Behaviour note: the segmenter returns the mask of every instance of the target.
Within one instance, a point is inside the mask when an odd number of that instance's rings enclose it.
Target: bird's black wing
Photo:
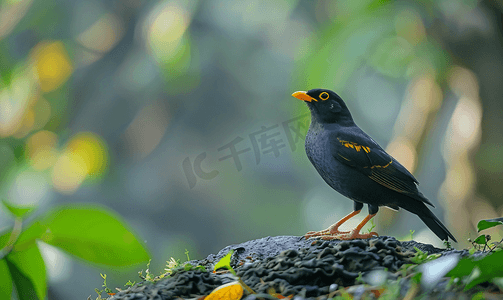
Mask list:
[[[376,182],[390,189],[400,193],[405,194],[433,206],[433,204],[418,191],[417,186],[418,182],[412,174],[396,160],[388,154],[373,140],[368,136],[362,132],[353,132],[347,133],[339,131],[331,133],[330,139],[332,155],[339,161],[360,171]]]

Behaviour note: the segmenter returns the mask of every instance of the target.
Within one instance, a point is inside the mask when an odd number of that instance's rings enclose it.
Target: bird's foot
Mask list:
[[[338,240],[342,239],[340,237],[345,235],[343,234],[337,234],[335,235],[327,234],[325,235],[319,235],[309,237],[311,238],[320,238],[322,240]],[[307,234],[306,235],[307,237]]]
[[[346,232],[341,232],[334,234],[329,233],[326,229],[322,231],[316,232],[308,232],[305,236],[306,239],[313,238],[319,238],[322,240],[345,240],[362,239],[366,239],[379,236],[376,232],[371,232],[366,234],[362,234],[355,230],[356,231]]]
[[[338,228],[334,228],[332,226],[324,230],[318,231],[311,231],[305,234],[305,239],[321,237],[323,239],[328,240],[335,239],[332,237],[338,237],[336,236],[347,234],[351,232],[347,231],[339,231]]]
[[[359,233],[359,231],[355,230],[353,230],[347,234],[343,234],[336,237],[337,239],[342,240],[364,239],[368,239],[368,238],[380,236],[375,232],[372,232],[364,234]]]

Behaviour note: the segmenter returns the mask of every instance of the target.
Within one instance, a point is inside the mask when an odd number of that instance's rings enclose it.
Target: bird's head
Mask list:
[[[298,91],[292,94],[293,97],[305,101],[311,111],[311,116],[321,123],[329,123],[350,124],[354,123],[351,115],[347,107],[341,97],[331,90],[323,89],[312,89],[306,92],[304,91]]]

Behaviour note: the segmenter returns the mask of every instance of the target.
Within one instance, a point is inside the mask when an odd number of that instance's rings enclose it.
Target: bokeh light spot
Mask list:
[[[32,130],[35,120],[35,112],[31,109],[30,109],[25,112],[23,119],[20,124],[21,125],[13,135],[14,137],[19,139],[23,138]]]
[[[415,169],[417,161],[417,155],[414,144],[408,139],[404,137],[399,137],[391,142],[386,148],[386,151],[394,158],[398,161],[408,170],[413,173]]]
[[[63,193],[71,194],[77,190],[86,178],[86,164],[82,157],[68,153],[65,153],[59,157],[53,169],[52,179],[53,185],[57,190]]]
[[[69,57],[63,43],[59,41],[54,42],[43,42],[38,44],[35,48],[32,54],[36,64],[40,87],[45,92],[49,92],[56,89],[65,82],[71,74],[73,70]]]
[[[101,176],[106,170],[108,162],[108,154],[106,144],[98,135],[88,132],[76,134],[68,143],[66,147],[54,166],[53,170],[52,179],[54,187],[59,191],[63,193],[72,193],[77,190],[86,178],[91,177],[95,178]]]
[[[48,101],[44,100],[46,99],[39,98],[36,104],[34,105],[35,117],[33,128],[35,130],[43,128],[47,123],[49,120],[51,116],[51,107]]]
[[[56,134],[52,132],[43,130],[36,133],[29,137],[26,143],[26,152],[31,166],[36,170],[44,170],[48,168],[53,166],[56,161],[57,157],[57,152],[56,147],[58,139]]]
[[[86,165],[86,170],[87,174],[92,175],[98,175],[104,171],[107,163],[107,154],[105,142],[97,135],[93,133],[86,132],[78,134],[68,143],[67,147],[67,151],[71,152],[73,156],[74,155],[82,157]]]
[[[472,191],[475,180],[475,176],[470,164],[469,160],[466,154],[464,154],[457,158],[456,163],[451,166],[447,171],[445,180],[443,184],[443,188],[449,198],[454,199],[458,201],[465,199]]]
[[[73,262],[70,258],[69,255],[58,248],[45,243],[39,241],[38,244],[41,254],[44,259],[44,263],[46,266],[47,274],[51,281],[51,283],[59,282],[63,282],[72,275]]]
[[[50,186],[43,174],[32,170],[25,170],[17,173],[11,186],[10,184],[9,190],[6,196],[9,202],[16,205],[25,206],[37,206],[46,197],[50,190]]]
[[[165,110],[163,106],[158,104],[152,104],[142,109],[128,127],[125,132],[126,148],[130,151],[132,155],[140,158],[144,158],[154,150],[159,144],[169,124],[169,118],[170,120],[169,112]]]
[[[97,51],[104,52],[104,53],[110,50],[120,39],[123,35],[123,26],[119,19],[116,15],[110,14],[106,14],[99,19],[91,26],[85,31],[78,36],[77,40],[83,45],[87,48]]]
[[[153,13],[150,15],[145,25],[146,29],[147,43],[156,58],[159,62],[166,62],[171,60],[178,55],[178,53],[185,50],[181,42],[184,34],[190,22],[190,15],[188,11],[173,1],[168,3],[161,3],[157,8],[152,10]]]
[[[426,35],[426,31],[420,16],[414,11],[409,9],[405,9],[396,16],[395,21],[395,25],[398,36],[406,39],[411,44],[415,45],[425,39]]]
[[[30,103],[32,99],[33,81],[29,73],[24,70],[16,70],[13,75],[13,79],[10,86],[6,88],[0,89],[0,137],[5,137],[17,134],[16,137],[22,138],[27,134],[33,125],[32,120],[30,116],[26,116],[27,112],[30,107]]]

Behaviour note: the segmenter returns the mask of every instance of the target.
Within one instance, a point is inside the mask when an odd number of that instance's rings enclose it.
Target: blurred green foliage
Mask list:
[[[0,235],[0,271],[0,276],[2,287],[0,296],[4,299],[11,299],[12,288],[15,287],[17,298],[21,300],[45,299],[47,292],[46,268],[37,243],[41,241],[65,251],[75,257],[90,262],[104,266],[124,267],[142,263],[149,259],[149,255],[143,244],[139,242],[119,217],[110,211],[96,206],[86,206],[68,205],[55,208],[49,213],[35,220],[23,230],[22,226],[24,217],[29,210],[7,203],[15,218],[14,228]],[[5,206],[7,201],[3,201]]]

